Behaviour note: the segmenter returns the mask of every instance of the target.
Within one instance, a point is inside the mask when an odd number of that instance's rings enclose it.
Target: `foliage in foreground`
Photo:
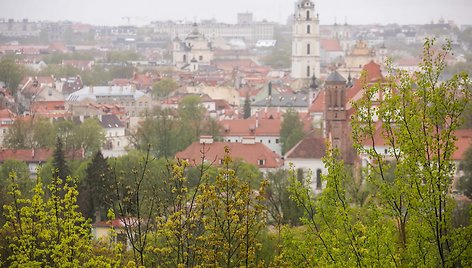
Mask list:
[[[316,200],[308,189],[292,178],[291,190],[293,198],[305,209],[303,239],[298,239],[291,231],[284,234],[288,239],[295,238],[295,241],[285,241],[285,248],[281,257],[288,266],[297,267],[331,266],[354,267],[374,266],[379,267],[449,267],[458,266],[469,267],[472,263],[472,226],[453,226],[453,214],[456,203],[449,193],[455,172],[452,155],[455,150],[455,132],[462,123],[461,116],[470,97],[470,81],[465,74],[457,75],[448,81],[440,82],[439,78],[445,66],[445,57],[450,51],[450,45],[445,45],[439,53],[433,50],[434,41],[426,40],[421,69],[412,75],[402,71],[390,76],[385,84],[366,85],[364,97],[353,104],[357,111],[352,120],[354,145],[367,165],[362,175],[350,179],[347,175],[336,151],[330,149],[324,161],[329,173],[322,178],[327,181],[327,187]],[[350,180],[356,179],[371,187],[369,195],[364,206],[358,206],[346,187]],[[377,137],[383,137],[389,150],[385,153]]]
[[[23,198],[16,180],[16,173],[12,171],[10,175],[11,183],[9,194],[13,200],[10,205],[5,205],[5,212],[6,222],[0,230],[0,257],[3,261],[2,266],[25,267],[107,267],[119,265],[121,260],[112,250],[110,256],[94,254],[97,249],[92,244],[90,225],[77,210],[76,200],[78,193],[74,182],[69,176],[64,183],[60,178],[54,178],[52,182],[47,188],[48,190],[46,194],[39,178],[33,190],[32,198]],[[103,248],[102,252],[110,251]]]

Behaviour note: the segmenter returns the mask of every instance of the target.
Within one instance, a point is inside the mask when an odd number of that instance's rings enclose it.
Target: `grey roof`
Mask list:
[[[268,97],[262,100],[252,104],[253,107],[264,107],[268,106],[277,107],[301,107],[301,108],[310,106],[309,105],[309,99],[307,94],[301,93],[290,94],[284,93],[280,93],[282,94],[272,95],[271,98]]]
[[[138,90],[131,86],[123,86],[125,87],[117,86],[98,86],[94,87],[85,87],[69,95],[65,100],[70,102],[75,101],[81,101],[88,98],[96,101],[96,96],[120,97],[129,96],[136,100],[145,95],[147,95],[143,92]]]
[[[124,127],[124,124],[120,121],[116,115],[112,114],[108,115],[102,115],[101,118],[101,122],[100,122],[103,128],[113,128]]]
[[[340,82],[345,83],[346,81],[346,79],[336,71],[333,72],[327,77],[326,82]]]

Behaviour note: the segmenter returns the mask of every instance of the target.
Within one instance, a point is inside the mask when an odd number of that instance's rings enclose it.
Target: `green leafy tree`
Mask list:
[[[8,246],[0,249],[2,264],[9,267],[101,267],[109,265],[121,265],[116,255],[109,258],[105,256],[97,256],[93,254],[90,225],[77,210],[76,199],[78,194],[75,184],[69,176],[64,184],[61,179],[56,178],[48,187],[49,194],[45,195],[42,184],[39,178],[34,189],[32,198],[23,198],[16,180],[16,173],[10,175],[11,183],[9,194],[12,198],[12,202],[5,206],[5,214],[6,222],[0,230],[0,247],[6,245]],[[59,196],[59,192],[65,192],[64,197]]]
[[[172,79],[168,78],[165,78],[155,83],[152,88],[153,92],[153,96],[157,97],[158,98],[163,98],[167,97],[167,96],[178,88],[178,84]]]
[[[38,118],[40,119],[35,120],[33,126],[33,135],[34,147],[37,148],[52,148],[54,145],[56,136],[55,129],[52,123],[47,119],[43,118]]]
[[[249,182],[243,180],[237,177],[234,170],[230,168],[232,160],[229,154],[229,150],[226,148],[226,155],[223,160],[223,167],[219,172],[215,179],[214,183],[205,185],[203,193],[200,200],[206,204],[209,213],[204,216],[203,221],[205,228],[203,253],[203,264],[218,267],[239,267],[243,266],[247,267],[260,265],[260,259],[257,257],[260,250],[259,243],[259,235],[265,226],[265,222],[266,216],[264,202],[264,195],[266,183],[262,183],[258,191],[252,191]]]
[[[157,111],[155,116],[150,117],[146,117],[145,121],[137,131],[138,148],[145,150],[149,144],[151,146],[151,150],[156,157],[173,157],[178,150],[182,148],[178,143],[178,139],[177,135],[179,126],[177,120],[173,118],[174,113],[168,109],[166,109]]]
[[[263,204],[265,183],[256,191],[250,187],[250,179],[236,176],[236,171],[232,168],[234,164],[229,155],[229,150],[226,150],[224,166],[215,173],[213,168],[204,161],[195,168],[198,173],[195,184],[191,182],[186,175],[189,164],[186,160],[169,165],[168,173],[165,185],[161,189],[167,192],[167,198],[162,200],[161,209],[162,213],[157,218],[155,240],[152,244],[152,265],[164,267],[197,267],[201,266],[220,267],[252,267],[262,263],[259,256],[260,250],[260,234],[265,226],[265,210]]]
[[[5,143],[7,147],[15,149],[47,148],[53,148],[56,134],[53,126],[48,119],[43,118],[39,117],[33,117],[31,118],[21,118],[15,121],[13,125],[9,129],[5,138]]]
[[[8,88],[12,90],[13,94],[15,94],[17,88],[23,77],[26,73],[26,70],[19,65],[16,64],[13,58],[7,57],[6,57],[0,60],[0,81],[6,82],[5,83],[7,87]]]
[[[91,155],[96,152],[100,149],[105,140],[105,135],[103,129],[100,124],[98,120],[94,118],[86,118],[74,132],[74,140],[73,138],[75,144],[74,148],[80,148],[84,149],[86,155]]]
[[[16,182],[20,190],[28,196],[34,185],[33,181],[30,177],[30,173],[27,165],[25,162],[9,159],[4,161],[0,167],[0,196],[3,196],[0,200],[0,225],[5,221],[1,216],[3,215],[3,206],[11,202],[10,197],[8,194],[8,187],[10,183],[10,175],[13,171],[16,176]]]
[[[145,155],[140,160],[137,166],[133,166],[127,170],[117,170],[115,165],[113,177],[114,179],[114,187],[116,199],[116,211],[119,218],[123,222],[127,238],[131,245],[133,254],[134,262],[142,266],[145,266],[145,257],[149,250],[148,246],[154,220],[156,216],[156,206],[158,198],[155,187],[145,187],[150,185],[148,181],[150,177],[150,171],[149,164],[155,160],[150,154],[149,148]],[[128,172],[129,176],[123,176]]]
[[[70,120],[61,120],[54,123],[54,129],[56,133],[57,137],[61,138],[62,141],[64,145],[65,150],[69,151],[70,150],[75,150],[77,149],[74,140],[74,134],[77,128],[75,124]]]
[[[471,242],[472,226],[453,227],[452,215],[455,203],[449,192],[455,171],[452,155],[455,149],[454,131],[460,127],[462,114],[470,97],[470,81],[465,74],[456,75],[449,80],[440,82],[439,78],[445,66],[444,59],[450,51],[450,44],[445,45],[442,50],[433,50],[434,41],[426,40],[420,70],[412,74],[400,71],[391,72],[386,83],[365,88],[364,96],[354,104],[356,112],[352,119],[352,124],[354,144],[360,155],[366,158],[368,165],[361,177],[373,186],[373,195],[360,206],[354,196],[348,194],[349,181],[355,179],[347,173],[337,151],[329,150],[324,161],[329,173],[323,177],[328,186],[316,200],[308,188],[293,178],[291,186],[292,196],[305,211],[304,223],[310,231],[304,233],[312,239],[309,244],[297,241],[303,251],[295,252],[288,250],[286,256],[289,265],[291,259],[302,260],[301,256],[310,256],[305,265],[360,267],[367,266],[390,267],[396,266],[431,267],[471,266],[472,256]],[[379,152],[377,135],[383,136],[388,148],[387,153]],[[316,253],[310,247],[317,248]]]
[[[205,109],[201,104],[201,100],[199,96],[191,95],[183,98],[178,108],[179,122],[178,143],[182,146],[181,149],[185,148],[193,142],[199,139],[203,129],[201,122],[204,119]]]
[[[10,128],[9,128],[4,140],[4,143],[6,147],[14,149],[25,149],[32,148],[33,143],[32,130],[32,122],[28,120],[21,119],[17,119]]]
[[[297,112],[293,110],[287,110],[283,116],[283,120],[281,126],[280,135],[280,139],[282,146],[282,155],[286,153],[289,150],[301,140],[302,140],[305,134],[303,130],[303,124]]]

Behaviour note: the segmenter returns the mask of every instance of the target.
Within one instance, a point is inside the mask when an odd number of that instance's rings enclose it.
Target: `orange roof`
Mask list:
[[[306,137],[299,142],[291,149],[286,153],[286,159],[298,158],[307,159],[320,159],[325,156],[326,150],[325,140],[321,137],[313,136],[315,135],[311,135]]]
[[[258,166],[260,168],[278,168],[282,166],[283,162],[278,156],[262,143],[247,144],[241,143],[217,142],[206,144],[202,144],[199,142],[194,142],[183,151],[176,154],[176,159],[185,159],[196,164],[201,164],[203,155],[207,161],[209,161],[215,165],[219,165],[221,160],[225,155],[225,147],[229,148],[230,152],[230,156],[234,159],[241,159],[248,163]]]
[[[0,149],[0,162],[11,159],[31,163],[46,162],[53,155],[54,149],[17,149],[19,150],[11,149]],[[66,153],[66,158],[83,159],[83,150],[76,150],[72,156],[72,152]]]
[[[65,102],[63,101],[35,101],[37,102],[33,102],[31,106],[31,111],[34,112],[44,112],[58,110],[65,110]]]
[[[472,143],[472,129],[465,129],[461,130],[457,130],[453,133],[457,136],[457,140],[455,144],[457,148],[457,149],[452,156],[453,160],[460,160],[464,159],[465,153],[470,147]]]
[[[221,135],[224,136],[280,136],[281,118],[273,119],[259,119],[249,118],[247,119],[223,120],[222,119],[221,124],[223,127]]]
[[[16,116],[15,112],[14,114],[10,109],[1,109],[0,112],[0,119],[14,119]]]
[[[325,110],[325,92],[323,88],[316,96],[314,101],[312,103],[309,108],[309,112],[313,113],[317,113],[324,112]]]
[[[380,65],[375,63],[374,61],[370,61],[368,64],[364,65],[362,72],[364,72],[366,76],[359,78],[361,79],[357,79],[352,87],[348,89],[347,94],[347,101],[350,101],[362,90],[363,86],[379,82],[383,82],[386,80],[385,79],[382,74],[381,70]]]
[[[341,52],[343,51],[339,42],[337,39],[321,39],[320,42],[320,47],[326,51],[331,52],[339,51]]]
[[[452,156],[452,160],[462,160],[466,151],[472,144],[472,129],[464,129],[462,130],[456,130],[453,134],[457,137],[457,141],[455,143],[456,149]],[[374,141],[376,146],[389,146],[389,142],[384,138],[381,122],[377,122],[376,130],[374,134]],[[364,146],[372,146],[372,140],[369,138],[364,141]]]
[[[258,66],[253,60],[249,59],[242,59],[238,60],[216,60],[212,61],[212,65],[216,66],[217,68],[226,69],[232,70],[233,68],[250,67],[254,67]]]

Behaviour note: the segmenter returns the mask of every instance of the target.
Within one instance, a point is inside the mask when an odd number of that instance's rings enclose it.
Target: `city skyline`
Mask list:
[[[143,25],[152,21],[173,20],[197,21],[211,19],[215,19],[220,22],[232,23],[236,22],[237,13],[249,12],[253,14],[256,21],[268,20],[272,22],[285,23],[294,10],[295,0],[256,0],[223,1],[211,0],[169,2],[161,0],[154,1],[150,0],[119,1],[107,0],[93,1],[89,0],[75,1],[67,1],[67,6],[62,0],[44,0],[40,1],[32,0],[4,0],[0,12],[0,18],[20,20],[26,18],[32,21],[44,20],[53,21],[67,20],[98,25]],[[314,1],[316,10],[320,15],[320,24],[346,23],[351,24],[372,24],[376,23],[385,24],[393,23],[404,24],[426,24],[432,21],[436,22],[441,18],[454,21],[457,25],[472,24],[472,18],[468,14],[472,7],[472,2],[468,0],[451,0],[447,1],[437,0],[399,0],[395,1],[379,0],[363,0],[359,1],[339,0]]]

